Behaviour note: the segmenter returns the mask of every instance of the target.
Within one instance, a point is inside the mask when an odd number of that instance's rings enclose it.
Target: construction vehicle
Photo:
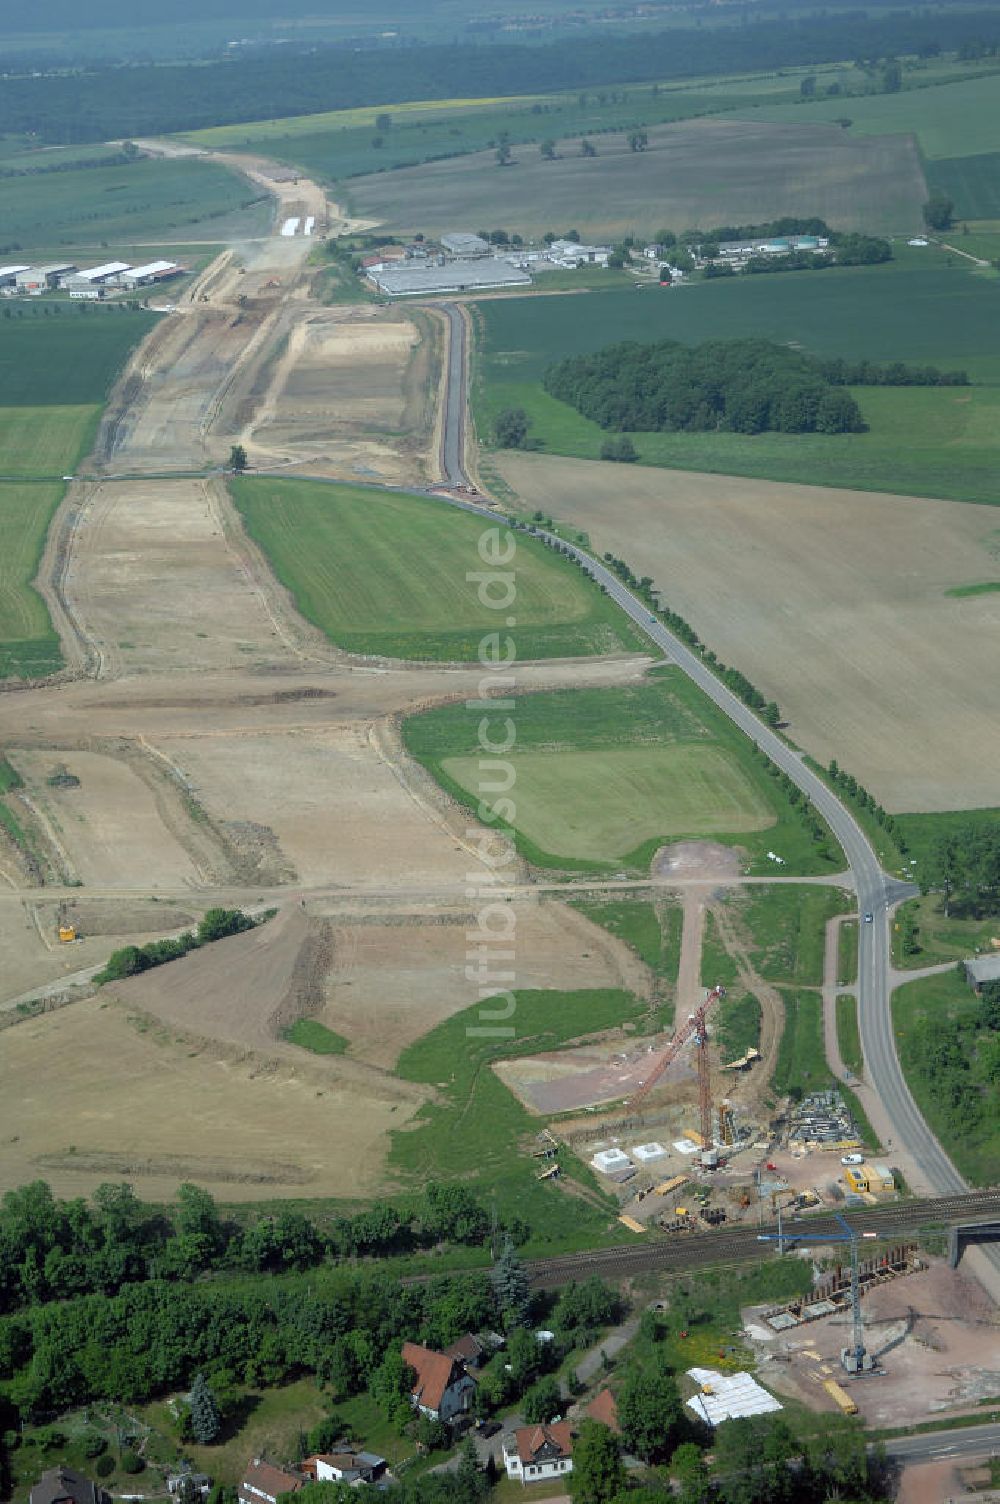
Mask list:
[[[75,942],[78,938],[76,926],[70,921],[65,904],[60,904],[57,916],[57,930],[59,942],[64,944]]]

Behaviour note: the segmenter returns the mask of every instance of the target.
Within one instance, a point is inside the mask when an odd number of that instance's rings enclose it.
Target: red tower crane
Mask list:
[[[700,1126],[704,1146],[709,1148],[712,1138],[710,1082],[708,1068],[706,1014],[712,1003],[725,996],[725,989],[719,985],[708,992],[703,1002],[678,1029],[656,1059],[649,1073],[629,1099],[627,1104],[633,1108],[642,1101],[657,1083],[688,1041],[694,1036],[698,1050],[698,1063]]]

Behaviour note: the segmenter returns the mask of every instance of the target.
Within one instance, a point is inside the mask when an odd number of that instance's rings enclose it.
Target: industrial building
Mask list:
[[[19,275],[29,270],[28,266],[21,264],[0,267],[0,288],[13,288]]]
[[[467,259],[488,256],[491,250],[489,242],[477,234],[466,232],[454,232],[440,236],[440,244],[447,253],[457,258]]]
[[[61,278],[71,275],[78,270],[76,263],[53,263],[37,267],[27,268],[17,274],[16,285],[18,292],[31,295],[37,295],[45,291],[56,287]]]
[[[182,268],[176,263],[159,260],[120,273],[113,278],[113,282],[117,286],[130,290],[167,280],[181,274]]]
[[[486,258],[481,260],[458,260],[392,267],[370,268],[368,277],[378,290],[390,296],[415,296],[531,286],[531,278],[528,273],[501,259]]]
[[[825,252],[829,247],[829,240],[825,237],[805,235],[765,239],[748,239],[744,241],[719,243],[719,259],[730,262],[743,262],[751,257],[779,257],[802,251],[816,253]]]
[[[103,298],[106,286],[113,283],[121,274],[131,271],[131,264],[122,262],[110,262],[99,266],[71,273],[60,278],[59,286],[70,293],[71,297],[97,300]]]

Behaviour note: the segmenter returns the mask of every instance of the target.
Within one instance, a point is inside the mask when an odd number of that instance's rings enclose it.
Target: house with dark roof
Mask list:
[[[284,1493],[296,1492],[303,1487],[305,1481],[302,1475],[279,1468],[259,1458],[255,1458],[248,1467],[242,1481],[237,1488],[239,1504],[277,1504],[278,1496]]]
[[[401,1355],[404,1363],[414,1369],[415,1379],[411,1392],[412,1402],[423,1414],[446,1423],[469,1409],[476,1381],[465,1371],[463,1363],[448,1354],[432,1350],[411,1342],[403,1344]]]
[[[563,1421],[520,1428],[504,1437],[502,1447],[507,1475],[525,1484],[541,1481],[571,1473],[573,1468],[572,1454],[573,1447],[570,1423]]]
[[[488,1348],[478,1337],[471,1333],[466,1333],[443,1350],[445,1355],[459,1362],[467,1369],[480,1369],[491,1355]]]
[[[30,1491],[30,1504],[110,1504],[109,1495],[84,1476],[65,1466],[58,1466],[45,1472]]]

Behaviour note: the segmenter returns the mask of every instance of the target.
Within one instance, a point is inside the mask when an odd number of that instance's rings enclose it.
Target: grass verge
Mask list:
[[[863,1076],[863,1056],[861,1048],[856,997],[842,994],[836,997],[836,1016],[837,1036],[842,1060],[849,1071],[859,1079]]]
[[[994,939],[1000,938],[1000,916],[983,919],[971,919],[945,915],[941,895],[927,894],[907,901],[899,907],[894,918],[891,937],[893,964],[902,969],[912,969],[969,958],[982,951],[992,952]]]
[[[774,1090],[782,1095],[800,1097],[825,1088],[830,1084],[831,1073],[825,1057],[823,1034],[822,1003],[819,993],[781,988],[785,1019],[773,1080]]]
[[[858,924],[856,920],[843,920],[839,926],[838,941],[838,966],[837,979],[839,984],[846,985],[854,983],[857,979],[858,959]]]

